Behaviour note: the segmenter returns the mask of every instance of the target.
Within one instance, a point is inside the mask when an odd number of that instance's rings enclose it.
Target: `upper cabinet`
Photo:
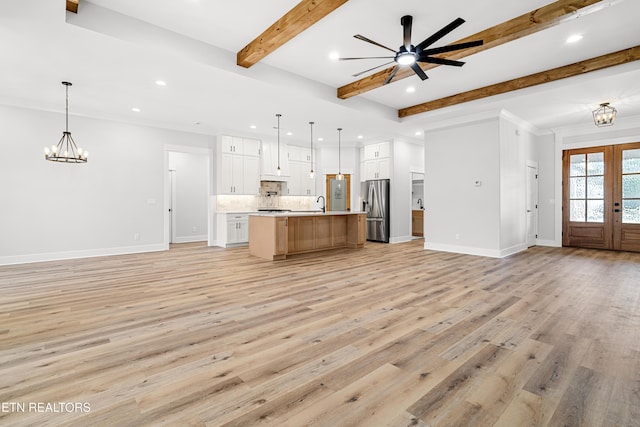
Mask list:
[[[218,194],[241,195],[255,195],[259,193],[259,189],[260,173],[259,175],[260,144],[259,140],[223,135],[220,139],[218,154],[218,174],[217,178],[218,186]]]
[[[364,153],[364,161],[371,160],[375,160],[381,158],[390,158],[390,142],[383,142],[381,143],[367,145],[363,147]]]
[[[391,142],[382,142],[379,143],[367,145],[362,148],[363,155],[361,157],[363,161],[361,167],[361,181],[380,179],[390,179],[391,175]]]
[[[261,180],[279,181],[287,181],[290,174],[288,147],[286,143],[280,142],[279,147],[277,142],[265,141],[263,139],[262,144],[261,158],[262,156],[262,167]],[[277,175],[277,169],[278,165],[280,166],[281,174]],[[278,153],[279,155],[279,163],[278,160]]]
[[[290,176],[287,180],[287,195],[302,196],[311,196],[315,195],[315,179],[310,178],[309,174],[311,170],[312,164],[311,160],[312,156],[311,149],[297,146],[288,146],[288,156],[290,171]]]

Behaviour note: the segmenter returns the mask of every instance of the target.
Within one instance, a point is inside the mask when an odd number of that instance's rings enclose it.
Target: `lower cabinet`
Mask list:
[[[225,247],[243,245],[248,244],[249,238],[249,223],[247,214],[240,214],[218,213],[217,216],[217,234],[218,246]]]
[[[345,247],[363,247],[366,239],[366,215],[336,215],[300,217],[289,217],[288,234],[288,254],[308,252],[323,249]]]
[[[412,236],[418,236],[423,237],[424,233],[424,210],[412,210]]]
[[[284,257],[288,252],[288,236],[289,218],[285,217],[283,218],[275,218],[275,255]]]

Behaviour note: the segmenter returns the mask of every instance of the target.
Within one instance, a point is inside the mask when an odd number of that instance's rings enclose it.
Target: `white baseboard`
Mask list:
[[[537,239],[536,241],[536,245],[540,246],[557,247],[562,247],[562,243],[554,240],[549,240]]]
[[[109,248],[59,252],[8,256],[4,256],[0,257],[0,265],[8,265],[41,262],[83,258],[129,254],[162,251],[170,249],[167,244],[154,244],[152,245],[146,245],[125,247]]]
[[[174,243],[185,243],[198,242],[207,241],[207,235],[197,235],[193,236],[189,236],[179,237],[177,235]]]
[[[426,250],[430,250],[455,253],[470,255],[481,256],[496,258],[500,258],[500,251],[483,248],[471,247],[452,245],[439,244],[425,241],[424,247]]]
[[[400,237],[391,237],[390,236],[389,243],[393,244],[398,243],[403,243],[408,242],[412,240],[412,237],[410,236],[402,236]]]
[[[512,247],[500,250],[500,258],[501,258],[512,255],[516,253],[524,251],[528,249],[528,247],[525,242],[523,244],[512,246]]]

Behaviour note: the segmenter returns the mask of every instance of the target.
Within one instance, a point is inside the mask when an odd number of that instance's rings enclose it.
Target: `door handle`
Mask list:
[[[616,213],[621,211],[619,210],[621,209],[614,209],[614,213],[615,211]]]

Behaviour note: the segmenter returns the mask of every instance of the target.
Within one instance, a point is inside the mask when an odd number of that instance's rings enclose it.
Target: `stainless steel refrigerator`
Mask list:
[[[366,213],[367,217],[367,240],[389,243],[390,213],[390,199],[389,197],[390,179],[383,179],[381,180],[371,180],[365,182],[365,188],[363,205],[363,209]]]

